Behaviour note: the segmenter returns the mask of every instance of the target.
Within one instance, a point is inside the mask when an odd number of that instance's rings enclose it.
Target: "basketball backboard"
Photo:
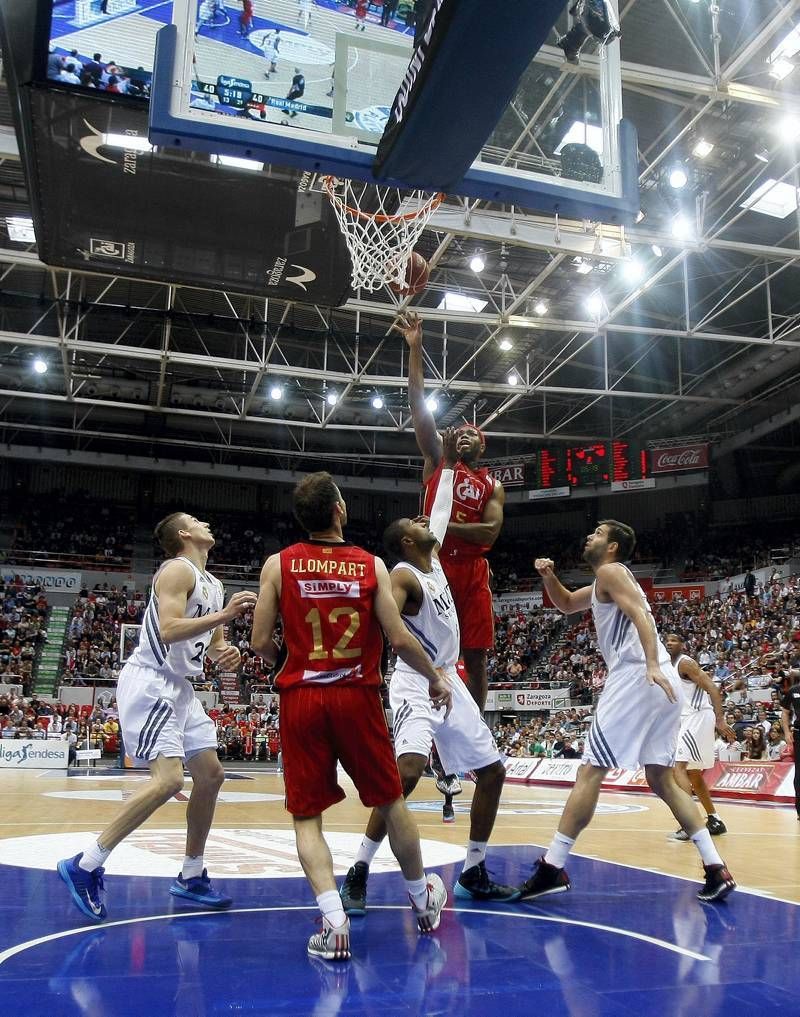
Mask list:
[[[413,28],[406,24],[415,5],[409,0],[388,7],[387,24],[382,25],[383,4],[350,0],[228,0],[174,0],[172,23],[158,32],[150,114],[150,140],[155,144],[214,153],[268,164],[293,166],[313,172],[372,182],[372,163],[394,99],[413,53]],[[578,67],[565,63],[560,49],[544,45],[523,75],[517,94],[471,168],[456,186],[455,194],[578,218],[617,223],[630,223],[638,211],[636,132],[622,117],[619,42],[587,49]],[[445,111],[453,130],[470,116],[470,95],[459,108]],[[475,66],[475,89],[492,87],[492,67]],[[438,182],[394,180],[386,183],[439,190]],[[565,11],[549,42],[570,25]]]

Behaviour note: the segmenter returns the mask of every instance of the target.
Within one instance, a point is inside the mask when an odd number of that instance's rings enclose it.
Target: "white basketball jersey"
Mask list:
[[[707,692],[690,679],[683,678],[680,674],[679,668],[682,660],[691,660],[692,658],[685,654],[681,654],[673,665],[681,680],[681,687],[683,698],[683,705],[682,714],[687,714],[708,709],[713,710],[713,706]]]
[[[213,630],[202,633],[191,639],[167,645],[161,638],[158,617],[158,600],[154,589],[160,570],[153,578],[152,592],[143,619],[138,645],[128,660],[133,664],[157,670],[168,677],[192,679],[202,674],[204,658],[211,641]],[[181,557],[176,559],[187,563],[194,572],[195,580],[194,587],[187,599],[184,618],[198,618],[223,609],[223,587],[219,580],[209,574],[198,569],[188,558]]]
[[[418,614],[411,616],[402,615],[405,625],[418,640],[431,658],[433,665],[438,668],[454,668],[457,662],[460,648],[460,628],[450,589],[446,577],[437,557],[433,556],[431,573],[423,572],[407,562],[399,562],[392,571],[408,569],[417,577],[422,591],[422,600]],[[403,662],[398,660],[398,667],[403,668]]]
[[[596,581],[592,584],[591,607],[596,630],[598,647],[610,672],[620,664],[632,664],[643,665],[645,661],[644,651],[637,631],[631,620],[613,601],[606,603],[599,601],[596,596]],[[634,582],[655,630],[655,623],[649,603],[644,592],[629,569],[622,564]],[[670,656],[658,637],[658,661],[661,666],[672,666]]]

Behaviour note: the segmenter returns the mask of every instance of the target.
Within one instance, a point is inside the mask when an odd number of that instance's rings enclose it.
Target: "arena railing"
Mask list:
[[[12,568],[16,566],[28,569],[37,568],[44,568],[98,571],[130,571],[132,561],[131,557],[118,556],[106,557],[102,554],[90,555],[66,554],[28,549],[12,548],[0,552],[0,557]]]

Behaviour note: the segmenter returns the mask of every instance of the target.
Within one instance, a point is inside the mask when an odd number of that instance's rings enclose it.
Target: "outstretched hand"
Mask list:
[[[392,325],[389,331],[398,331],[403,335],[409,347],[413,348],[421,346],[422,340],[422,318],[415,312],[409,311],[400,315]]]
[[[451,427],[447,427],[442,434],[442,442],[443,452],[442,457],[443,465],[447,468],[453,468],[458,460],[457,444],[458,440],[458,429]]]

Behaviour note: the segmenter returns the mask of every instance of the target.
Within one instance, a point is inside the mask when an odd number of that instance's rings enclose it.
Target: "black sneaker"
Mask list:
[[[732,876],[724,864],[717,864],[713,865],[704,865],[705,877],[705,883],[697,895],[698,899],[706,902],[723,900],[736,888],[736,884]]]
[[[564,892],[571,888],[571,884],[565,868],[558,868],[547,863],[542,855],[538,860],[532,874],[519,888],[520,892],[519,900],[531,900],[542,896]]]
[[[455,823],[455,815],[452,803],[444,802],[442,809],[442,821],[445,823]]]
[[[706,826],[709,832],[713,836],[718,836],[727,833],[727,828],[722,820],[715,816],[709,815],[706,822]]]
[[[368,864],[361,862],[356,862],[349,870],[340,889],[340,896],[345,913],[349,916],[364,916],[367,912],[367,883],[369,872]]]
[[[510,902],[518,899],[520,895],[519,888],[495,883],[490,879],[485,866],[486,862],[482,861],[478,864],[471,867],[462,873],[454,887],[454,897],[461,899],[468,899],[484,901],[501,901]]]
[[[444,795],[449,795],[452,797],[462,793],[462,785],[456,773],[444,776],[439,776],[436,780],[436,786],[440,793]]]

